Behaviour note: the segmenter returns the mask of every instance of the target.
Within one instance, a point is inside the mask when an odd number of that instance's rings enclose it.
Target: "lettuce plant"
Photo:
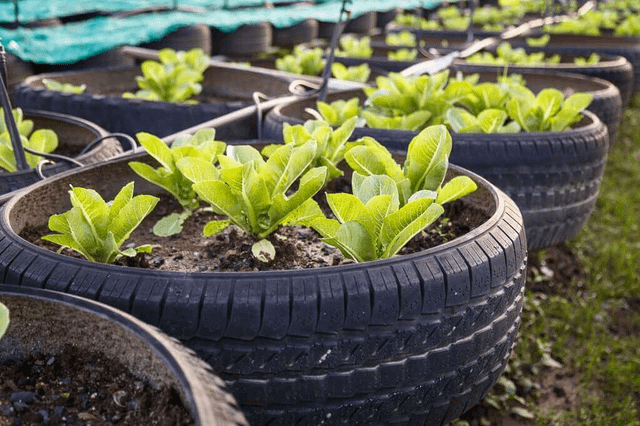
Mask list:
[[[419,29],[426,30],[440,30],[442,27],[439,21],[435,20],[428,20],[420,16],[413,14],[400,14],[395,18],[394,22],[401,26]]]
[[[338,62],[334,62],[331,67],[332,73],[335,78],[343,80],[359,82],[363,83],[368,81],[371,71],[370,66],[366,63],[356,66],[352,66],[348,67],[343,64]]]
[[[477,117],[464,109],[455,107],[447,111],[447,123],[452,130],[458,133],[516,133],[521,130],[519,124],[513,121],[505,125],[509,116],[504,110],[498,109],[487,109],[480,112]]]
[[[513,49],[510,43],[504,42],[497,47],[495,55],[490,52],[479,52],[467,58],[466,61],[470,63],[485,64],[507,65],[511,64],[516,65],[555,64],[558,64],[562,58],[557,54],[547,57],[544,52],[536,52],[529,54],[522,48]]]
[[[412,61],[416,60],[418,53],[417,49],[399,49],[396,51],[388,51],[388,59],[395,61]]]
[[[2,338],[6,331],[10,322],[9,311],[7,307],[4,304],[0,303],[0,339]]]
[[[356,125],[356,116],[348,119],[335,130],[325,121],[321,120],[310,120],[301,125],[292,125],[285,123],[283,130],[283,139],[286,144],[291,144],[295,147],[302,147],[310,141],[314,141],[317,145],[315,153],[315,157],[308,167],[311,168],[324,166],[327,170],[327,181],[343,175],[342,171],[338,169],[338,165],[344,158],[346,152],[358,143],[347,143]],[[262,150],[262,154],[267,157],[271,157],[275,151],[281,147],[281,145],[268,145]]]
[[[81,94],[85,91],[86,87],[84,84],[80,85],[75,85],[68,83],[61,83],[55,80],[51,79],[43,79],[42,82],[48,90],[57,91],[65,93],[74,94]]]
[[[179,213],[173,213],[163,218],[155,224],[153,230],[156,235],[163,236],[169,236],[179,233],[185,220],[198,208],[199,204],[196,193],[192,188],[192,182],[184,176],[177,166],[178,161],[183,158],[196,158],[211,163],[215,162],[218,155],[224,152],[226,146],[225,142],[215,141],[215,129],[202,129],[193,136],[176,139],[170,148],[161,140],[155,136],[148,133],[138,133],[137,137],[139,142],[152,157],[159,163],[161,167],[155,168],[145,163],[134,161],[128,163],[135,173],[152,183],[161,187],[174,196],[184,210]]]
[[[140,90],[135,93],[124,93],[122,97],[156,101],[175,102],[196,103],[190,98],[201,93],[202,87],[200,83],[203,79],[203,73],[209,65],[210,58],[200,49],[193,49],[187,52],[176,52],[171,49],[163,49],[158,52],[160,62],[149,60],[142,63],[141,68],[142,76],[135,77]]]
[[[276,59],[275,66],[279,70],[296,74],[309,75],[313,76],[318,75],[322,72],[325,63],[323,57],[323,52],[322,48],[307,49],[300,46],[295,46],[292,54]]]
[[[512,92],[512,98],[506,103],[506,109],[511,119],[519,124],[523,130],[529,132],[562,131],[568,128],[582,118],[581,112],[588,107],[594,97],[589,93],[576,93],[565,99],[564,95],[558,89],[546,88],[539,92],[537,96],[525,87],[520,87]]]
[[[582,57],[578,57],[574,58],[574,63],[579,66],[594,65],[599,63],[601,58],[598,54],[594,52],[587,58]]]
[[[349,118],[356,117],[360,114],[361,109],[359,103],[359,98],[355,97],[346,101],[344,100],[337,100],[330,103],[319,101],[317,103],[317,110],[323,119],[332,126],[339,126],[346,122]]]
[[[441,186],[447,169],[448,156],[451,146],[451,137],[443,126],[436,126],[426,129],[411,141],[403,169],[396,164],[387,150],[371,138],[366,146],[356,147],[347,153],[348,163],[355,166],[352,181],[352,194],[326,194],[327,201],[336,219],[318,215],[309,219],[310,225],[323,236],[325,242],[339,248],[344,256],[360,262],[392,257],[397,254],[408,241],[441,216],[444,211],[441,204],[454,200],[475,190],[476,184],[466,176],[453,179],[443,187]]]
[[[49,229],[58,233],[43,236],[42,239],[61,246],[61,250],[65,248],[69,248],[81,254],[90,261],[106,263],[112,263],[120,256],[134,257],[139,252],[151,253],[151,245],[145,245],[120,251],[120,247],[133,231],[154,208],[159,199],[149,195],[143,195],[133,196],[135,183],[131,182],[124,186],[112,201],[108,203],[94,190],[74,187],[69,191],[72,208],[65,213],[52,215],[48,222]]]
[[[41,129],[33,131],[34,121],[24,119],[22,110],[18,108],[11,110],[18,129],[19,136],[24,147],[43,153],[49,153],[54,151],[58,145],[58,137],[54,131],[49,129]],[[11,139],[4,118],[4,112],[0,107],[0,167],[9,172],[13,172],[17,171],[17,167]],[[25,152],[25,157],[28,164],[31,168],[35,168],[40,160],[44,159],[40,156]]]
[[[211,205],[214,212],[226,216],[227,219],[209,221],[203,231],[204,236],[210,236],[223,230],[233,224],[261,239],[252,249],[258,260],[267,261],[273,258],[275,251],[271,243],[266,238],[280,226],[304,218],[313,202],[312,198],[325,184],[327,173],[327,167],[308,168],[316,158],[317,143],[312,140],[301,146],[290,144],[282,145],[272,152],[266,162],[258,150],[250,146],[227,146],[227,155],[219,155],[220,170],[209,162],[194,158],[182,158],[177,164],[182,173],[193,182],[193,188],[200,198]],[[291,189],[296,184],[295,192]]]
[[[367,36],[359,38],[349,35],[345,35],[340,38],[340,49],[336,51],[336,56],[355,58],[370,58],[373,54],[373,50],[370,45],[371,38]]]
[[[413,46],[411,47],[417,46],[417,42],[415,34],[409,31],[404,30],[398,33],[390,33],[386,36],[385,40],[386,44],[396,46]]]

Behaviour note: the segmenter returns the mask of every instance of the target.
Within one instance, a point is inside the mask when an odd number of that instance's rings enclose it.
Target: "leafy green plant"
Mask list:
[[[385,39],[386,44],[396,46],[417,46],[417,42],[415,34],[407,30],[396,33],[388,33]]]
[[[367,36],[359,38],[349,35],[345,35],[340,38],[340,49],[336,50],[335,56],[355,58],[370,58],[373,54],[373,50],[370,45],[371,38]]]
[[[0,339],[3,337],[9,325],[10,321],[9,311],[8,309],[4,304],[0,303]]]
[[[333,76],[338,79],[350,81],[361,82],[367,82],[370,76],[371,70],[367,62],[357,66],[352,66],[348,67],[343,64],[338,62],[334,62],[331,67]]]
[[[317,109],[324,120],[332,126],[339,126],[341,125],[353,117],[357,117],[360,113],[359,98],[355,97],[346,101],[344,100],[339,100],[329,103],[318,101],[317,104]]]
[[[148,133],[138,133],[137,137],[139,142],[152,157],[161,165],[156,169],[148,164],[135,161],[129,162],[129,165],[135,173],[147,180],[161,187],[174,196],[184,210],[179,213],[173,213],[163,218],[155,224],[153,230],[156,235],[163,236],[169,236],[179,233],[185,220],[198,208],[199,204],[196,193],[192,188],[192,182],[184,176],[177,166],[177,162],[183,158],[196,158],[213,164],[219,154],[223,153],[226,146],[225,142],[215,141],[215,129],[202,129],[193,136],[176,139],[170,148],[161,140],[155,136]]]
[[[412,61],[416,60],[418,53],[417,49],[399,49],[395,51],[388,51],[388,59],[395,61]]]
[[[458,17],[455,17],[443,20],[443,26],[447,29],[453,30],[460,31],[466,30],[468,28],[471,21],[470,17],[466,16],[462,16]]]
[[[300,46],[295,46],[292,54],[276,59],[275,66],[279,70],[296,74],[309,75],[315,76],[320,74],[323,69],[325,63],[323,57],[323,52],[322,48],[307,49]]]
[[[413,14],[401,14],[395,17],[394,22],[401,26],[425,30],[438,30],[442,28],[441,24],[436,20],[428,20],[420,16]]]
[[[372,128],[398,130],[416,131],[424,127],[432,115],[430,111],[415,111],[408,114],[392,117],[380,115],[374,112],[365,109],[361,114],[365,120],[367,125]]]
[[[54,151],[58,145],[58,136],[53,130],[47,129],[41,129],[33,131],[34,122],[30,120],[25,120],[21,109],[17,108],[12,111],[23,147],[28,148],[43,153],[49,153]],[[17,167],[11,139],[4,118],[4,110],[0,109],[0,167],[9,172],[13,172],[17,171]],[[38,162],[42,160],[41,156],[25,152],[25,157],[28,164],[31,168],[36,167]]]
[[[352,194],[339,193],[326,195],[329,206],[333,212],[335,220],[318,215],[309,219],[310,225],[323,236],[325,242],[339,248],[344,256],[360,262],[391,257],[398,253],[411,238],[421,232],[445,212],[441,205],[474,191],[477,185],[467,177],[457,177],[442,187],[447,168],[448,158],[451,147],[451,138],[444,126],[434,126],[424,130],[410,142],[403,169],[396,163],[386,149],[370,138],[365,145],[355,147],[348,151],[345,158],[354,171],[352,178]]]
[[[78,85],[74,85],[70,83],[61,83],[55,80],[51,79],[43,79],[42,82],[48,90],[57,91],[65,93],[76,94],[82,94],[86,88],[86,84]]]
[[[598,54],[594,52],[587,58],[582,57],[578,57],[574,58],[574,63],[577,65],[583,66],[590,65],[594,65],[599,63],[601,58]]]
[[[568,128],[582,118],[581,112],[588,107],[594,97],[589,93],[576,93],[565,99],[564,95],[559,90],[551,88],[544,89],[536,95],[525,87],[520,87],[512,92],[513,97],[506,103],[506,109],[511,119],[519,124],[523,130],[529,132],[536,131],[540,132],[547,131],[562,131]]]
[[[526,42],[528,46],[533,47],[546,47],[550,40],[550,35],[548,34],[544,34],[544,35],[538,38],[526,38]]]
[[[272,152],[266,162],[258,150],[250,146],[227,146],[227,155],[219,155],[220,170],[208,162],[195,158],[184,158],[176,163],[181,172],[194,183],[193,188],[200,198],[211,205],[213,211],[229,218],[208,222],[203,231],[204,236],[211,236],[233,224],[261,239],[252,249],[258,260],[267,261],[273,258],[275,252],[272,243],[265,239],[281,225],[303,218],[307,214],[309,206],[315,202],[311,199],[325,184],[327,173],[327,167],[308,168],[316,158],[317,143],[312,140],[301,146],[290,144],[282,145]],[[297,183],[297,190],[292,192],[291,187]]]
[[[443,20],[457,18],[462,16],[460,10],[456,5],[451,5],[453,6],[443,7],[439,8],[436,14],[439,18]]]
[[[447,123],[452,130],[458,133],[516,133],[520,131],[520,126],[515,122],[511,122],[505,125],[505,123],[509,117],[507,113],[500,109],[486,109],[479,113],[477,117],[464,109],[455,107],[447,111]]]
[[[120,251],[120,247],[133,231],[154,208],[159,199],[149,195],[143,195],[133,196],[134,183],[130,182],[122,188],[113,201],[108,203],[94,190],[77,187],[72,187],[69,192],[72,208],[65,213],[52,215],[48,222],[49,229],[58,233],[43,236],[42,239],[61,246],[61,250],[66,247],[81,254],[90,261],[106,263],[112,263],[120,256],[134,257],[139,252],[151,253],[151,245],[145,245]]]
[[[561,57],[557,54],[547,57],[544,52],[536,52],[528,54],[524,48],[519,48],[513,49],[510,43],[504,41],[496,48],[496,55],[486,51],[476,53],[465,60],[470,63],[486,64],[507,65],[511,64],[516,65],[554,64],[560,63]]]
[[[163,49],[158,52],[160,62],[149,60],[143,62],[141,66],[142,75],[135,78],[140,89],[135,93],[124,93],[122,97],[133,99],[140,99],[152,101],[195,103],[196,101],[189,98],[201,93],[202,87],[199,82],[203,80],[203,73],[209,65],[210,58],[200,49],[195,48],[187,52],[176,52],[171,49]]]
[[[617,36],[640,36],[640,14],[633,14],[626,17],[620,24],[615,27],[614,34]]]

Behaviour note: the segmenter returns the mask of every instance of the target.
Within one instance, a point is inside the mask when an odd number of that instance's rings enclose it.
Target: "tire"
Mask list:
[[[203,89],[203,96],[219,98],[220,102],[202,102],[198,104],[179,104],[164,102],[153,102],[136,99],[125,99],[117,95],[126,92],[133,92],[137,90],[135,77],[140,74],[139,68],[106,69],[68,73],[46,74],[31,77],[14,90],[15,104],[24,108],[58,111],[84,118],[93,122],[112,132],[119,132],[134,136],[139,132],[149,132],[161,137],[169,135],[253,104],[252,96],[255,91],[264,92],[269,98],[288,94],[289,80],[283,76],[267,70],[258,71],[220,63],[209,68],[204,74]],[[45,89],[42,81],[45,77],[61,82],[87,85],[86,94],[70,95]],[[225,134],[219,134],[219,138],[226,138]]]
[[[211,31],[209,27],[204,24],[181,27],[160,39],[141,45],[141,47],[157,50],[165,48],[170,48],[176,51],[187,51],[196,48],[201,48],[206,55],[211,55],[212,49]]]
[[[34,72],[33,67],[29,63],[22,60],[18,57],[10,53],[6,53],[7,82],[7,86],[10,91],[16,86],[24,81],[27,77],[32,76]]]
[[[43,129],[50,129],[55,131],[59,139],[59,147],[68,152],[79,152],[93,141],[109,134],[106,130],[88,121],[72,116],[44,111],[24,110],[24,118],[34,121],[34,130]],[[0,205],[4,202],[18,190],[41,180],[35,169],[30,169],[7,173],[0,173]],[[115,138],[109,138],[100,142],[85,153],[73,155],[74,159],[85,165],[97,163],[122,154],[125,150]],[[51,176],[62,172],[71,169],[72,165],[62,160],[53,165],[43,167],[42,171],[45,176]],[[131,145],[128,149],[134,149]]]
[[[251,424],[419,424],[446,424],[478,401],[503,370],[518,329],[526,269],[526,242],[521,215],[513,202],[485,180],[474,175],[480,189],[465,201],[485,211],[488,218],[467,234],[438,247],[385,260],[325,268],[247,273],[183,273],[95,264],[38,248],[16,235],[25,227],[43,223],[46,215],[23,215],[23,210],[42,211],[28,200],[38,200],[42,191],[52,195],[45,204],[48,212],[64,209],[69,182],[83,182],[109,198],[120,184],[136,178],[123,159],[57,177],[18,195],[0,210],[0,273],[12,284],[62,291],[97,300],[126,311],[180,339],[211,364],[241,404]],[[141,190],[143,182],[136,180],[136,189]]]
[[[65,294],[38,289],[0,284],[0,299],[9,307],[12,316],[20,321],[14,321],[0,344],[0,357],[4,361],[39,353],[43,348],[53,355],[67,345],[73,345],[75,350],[100,352],[110,359],[115,359],[129,368],[131,372],[159,384],[170,384],[176,387],[184,406],[190,413],[196,425],[247,425],[246,421],[220,378],[213,375],[208,365],[196,357],[194,353],[156,328],[148,325],[130,315],[101,303]],[[61,322],[53,324],[50,318],[57,318]],[[135,350],[135,356],[130,355]]]
[[[513,199],[521,210],[524,218],[529,251],[538,250],[564,242],[576,235],[588,218],[594,208],[604,170],[609,145],[606,126],[593,113],[586,111],[583,126],[568,131],[556,132],[505,134],[452,134],[453,144],[450,161],[475,172],[492,182]],[[307,100],[273,108],[264,119],[263,137],[281,139],[283,123],[299,124],[303,122],[298,112],[309,106],[313,107],[314,101]],[[362,128],[356,128],[352,136],[353,140],[366,136],[372,137],[393,150],[405,150],[409,142],[418,132]],[[350,91],[328,96],[328,100],[349,99],[359,92]]]
[[[211,37],[214,44],[213,53],[234,57],[242,57],[249,56],[268,51],[272,44],[273,36],[271,25],[265,21],[261,23],[242,25],[233,32],[226,33],[213,28]]]
[[[376,28],[377,11],[370,11],[349,20],[345,26],[344,33],[368,34]]]
[[[536,92],[543,89],[545,84],[551,84],[551,86],[565,87],[564,92],[570,92],[572,86],[576,88],[572,91],[583,91],[590,92],[593,96],[593,100],[587,109],[596,114],[605,124],[609,132],[610,145],[616,142],[619,125],[622,121],[624,102],[621,97],[621,93],[614,83],[595,76],[597,74],[618,74],[626,80],[627,90],[633,83],[633,76],[627,60],[622,57],[617,57],[614,61],[619,66],[585,67],[591,69],[585,73],[569,74],[560,71],[560,69],[570,69],[575,68],[568,64],[564,67],[544,66],[539,67],[519,66],[509,66],[508,73],[528,75],[525,79],[529,86],[529,80],[535,78],[540,81],[530,81]],[[462,61],[455,61],[452,70],[467,73],[478,73],[482,75],[494,73],[495,75],[504,73],[504,68],[499,66],[491,66],[462,63]],[[549,78],[539,76],[552,75],[556,82],[548,83]]]
[[[298,44],[307,43],[315,40],[318,36],[318,21],[314,19],[306,19],[290,27],[282,28],[272,27],[273,40],[272,42],[273,46],[284,47],[292,47]]]
[[[387,11],[382,12],[382,11],[377,12],[376,26],[384,31],[386,27],[389,23],[394,21],[396,17],[402,13],[402,8],[398,7],[395,7]]]

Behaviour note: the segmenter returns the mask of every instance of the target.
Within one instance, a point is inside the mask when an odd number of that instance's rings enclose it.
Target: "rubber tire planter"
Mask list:
[[[44,111],[24,110],[24,118],[34,120],[34,130],[41,129],[53,129],[59,137],[59,148],[65,148],[70,151],[80,151],[92,141],[109,134],[106,130],[88,121],[68,115]],[[9,173],[3,170],[0,174],[0,204],[5,201],[9,194],[41,180],[35,169],[29,169]],[[123,153],[124,149],[115,139],[111,138],[100,142],[86,153],[74,157],[74,159],[84,164],[90,164],[99,162]],[[43,167],[43,175],[50,176],[68,170],[74,166],[66,162],[60,161],[53,165]]]
[[[608,148],[607,127],[592,113],[586,110],[584,122],[579,128],[562,132],[503,134],[452,134],[453,146],[450,161],[475,172],[487,179],[503,190],[516,202],[523,214],[529,250],[538,250],[564,242],[577,234],[588,218],[594,208],[604,170]],[[304,121],[298,117],[305,107],[314,107],[316,100],[304,100],[284,106],[275,107],[264,117],[263,134],[268,138],[282,133],[283,123],[299,124]],[[391,149],[404,150],[417,132],[363,128],[356,128],[352,136],[353,140],[365,136],[371,136]],[[328,96],[328,101],[351,98],[359,95],[361,91],[348,91]]]
[[[120,159],[62,175],[35,185],[8,202],[0,211],[0,273],[7,283],[65,292],[100,301],[130,313],[180,339],[211,364],[241,404],[251,424],[378,424],[387,422],[445,424],[476,403],[501,374],[514,343],[522,307],[526,264],[526,243],[521,214],[515,204],[492,184],[474,175],[480,189],[464,201],[484,211],[489,218],[467,234],[429,250],[385,260],[325,268],[244,273],[184,273],[96,264],[37,247],[17,235],[27,226],[40,226],[49,214],[68,209],[68,184],[90,186],[109,199],[122,184],[136,178],[127,165],[129,160],[150,158],[137,154],[127,159]],[[153,187],[135,179],[137,192],[147,192]]]
[[[204,76],[202,96],[219,98],[220,102],[214,103],[204,102],[192,105],[163,102],[154,102],[135,99],[126,99],[119,96],[124,92],[132,92],[137,90],[135,77],[141,74],[139,68],[110,69],[39,75],[28,78],[24,83],[16,87],[14,95],[16,105],[21,107],[61,112],[91,120],[109,131],[126,133],[132,136],[143,131],[152,133],[160,137],[166,136],[253,104],[252,94],[257,90],[271,97],[289,94],[288,89],[289,82],[297,77],[293,76],[287,79],[268,70],[257,71],[238,66],[222,64],[208,67]],[[46,89],[42,81],[46,78],[77,85],[86,83],[87,87],[85,94],[72,95]],[[242,138],[247,129],[238,129],[233,133],[217,135],[222,140],[227,139]]]
[[[117,360],[129,368],[132,373],[136,373],[159,384],[173,385],[180,395],[184,406],[190,413],[196,425],[248,425],[233,398],[225,389],[224,382],[212,374],[209,367],[181,344],[158,330],[127,314],[104,304],[66,294],[44,290],[0,284],[0,300],[10,309],[11,321],[7,334],[0,340],[0,360],[15,360],[40,353],[55,354],[66,345],[73,345],[77,351],[91,351],[104,353],[106,357]]]

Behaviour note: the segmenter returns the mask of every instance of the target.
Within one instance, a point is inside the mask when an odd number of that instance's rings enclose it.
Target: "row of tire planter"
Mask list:
[[[126,99],[121,96],[123,92],[135,92],[137,88],[135,78],[140,72],[139,67],[80,71],[45,74],[29,77],[15,89],[13,94],[16,106],[69,114],[92,121],[112,132],[119,132],[131,135],[144,131],[163,137],[253,104],[253,92],[260,92],[270,97],[277,97],[289,94],[289,83],[301,77],[276,71],[251,69],[231,64],[220,63],[208,68],[204,75],[201,103],[195,104],[180,104],[165,102],[153,102],[135,99]],[[62,83],[84,84],[88,87],[83,94],[69,94],[45,89],[43,79],[53,79]],[[217,137],[222,140],[244,139],[250,135],[251,129],[243,128],[228,129]]]
[[[90,147],[85,153],[81,152],[94,141],[110,134],[105,129],[89,121],[68,115],[51,112],[25,109],[23,113],[26,120],[32,120],[34,124],[34,130],[43,129],[51,129],[58,135],[58,149],[53,153],[62,154],[71,157],[83,164],[93,164],[121,154],[135,147],[124,145],[114,138],[108,138]],[[35,169],[0,173],[0,203],[5,201],[18,190],[36,182],[41,179]],[[59,161],[54,164],[42,168],[42,173],[46,176],[60,173],[73,167],[69,162]]]
[[[162,271],[91,263],[37,247],[18,236],[27,227],[44,225],[50,215],[69,209],[68,188],[70,184],[93,188],[110,200],[121,186],[133,179],[139,192],[156,193],[161,190],[138,178],[126,164],[131,160],[153,161],[146,154],[140,153],[56,176],[36,184],[8,201],[0,211],[0,273],[8,284],[49,289],[94,299],[130,313],[182,340],[213,367],[239,401],[251,424],[412,424],[417,423],[446,424],[474,405],[497,379],[504,368],[516,336],[523,299],[527,246],[521,213],[514,202],[487,180],[452,165],[453,174],[469,174],[480,186],[463,204],[481,210],[486,215],[470,232],[447,243],[424,251],[385,260],[314,269],[240,273],[225,272],[193,273]]]
[[[0,284],[0,301],[10,309],[11,321],[6,334],[0,340],[0,363],[17,362],[28,357],[43,354],[55,357],[65,346],[72,345],[78,353],[98,351],[126,366],[131,372],[159,385],[173,386],[179,393],[184,406],[190,412],[195,424],[200,426],[221,425],[247,425],[246,421],[221,379],[211,373],[210,367],[199,359],[188,349],[156,328],[148,325],[130,315],[101,303],[67,294],[38,289]]]
[[[452,134],[454,143],[450,159],[452,163],[459,165],[475,172],[492,182],[508,194],[520,208],[524,217],[529,250],[538,250],[561,243],[576,235],[588,219],[595,204],[604,170],[609,145],[607,129],[598,116],[586,110],[584,119],[575,129],[561,132],[540,132],[508,134]],[[265,117],[263,131],[266,138],[280,139],[284,123],[301,123],[308,118],[304,108],[315,108],[316,98],[309,98],[273,108]],[[564,92],[568,87],[575,91],[584,91],[593,80],[584,77],[569,74],[545,75],[522,73],[530,89],[536,93],[546,87],[555,87]],[[363,127],[355,129],[352,139],[370,135],[393,150],[406,149],[408,143],[418,132],[375,129]],[[361,90],[352,90],[328,95],[328,101],[358,97],[363,101],[365,97]],[[617,88],[607,82],[605,91],[612,89],[617,97],[614,122],[618,122],[621,109]],[[495,73],[481,73],[481,81],[495,81]],[[610,100],[600,99],[606,104]]]

